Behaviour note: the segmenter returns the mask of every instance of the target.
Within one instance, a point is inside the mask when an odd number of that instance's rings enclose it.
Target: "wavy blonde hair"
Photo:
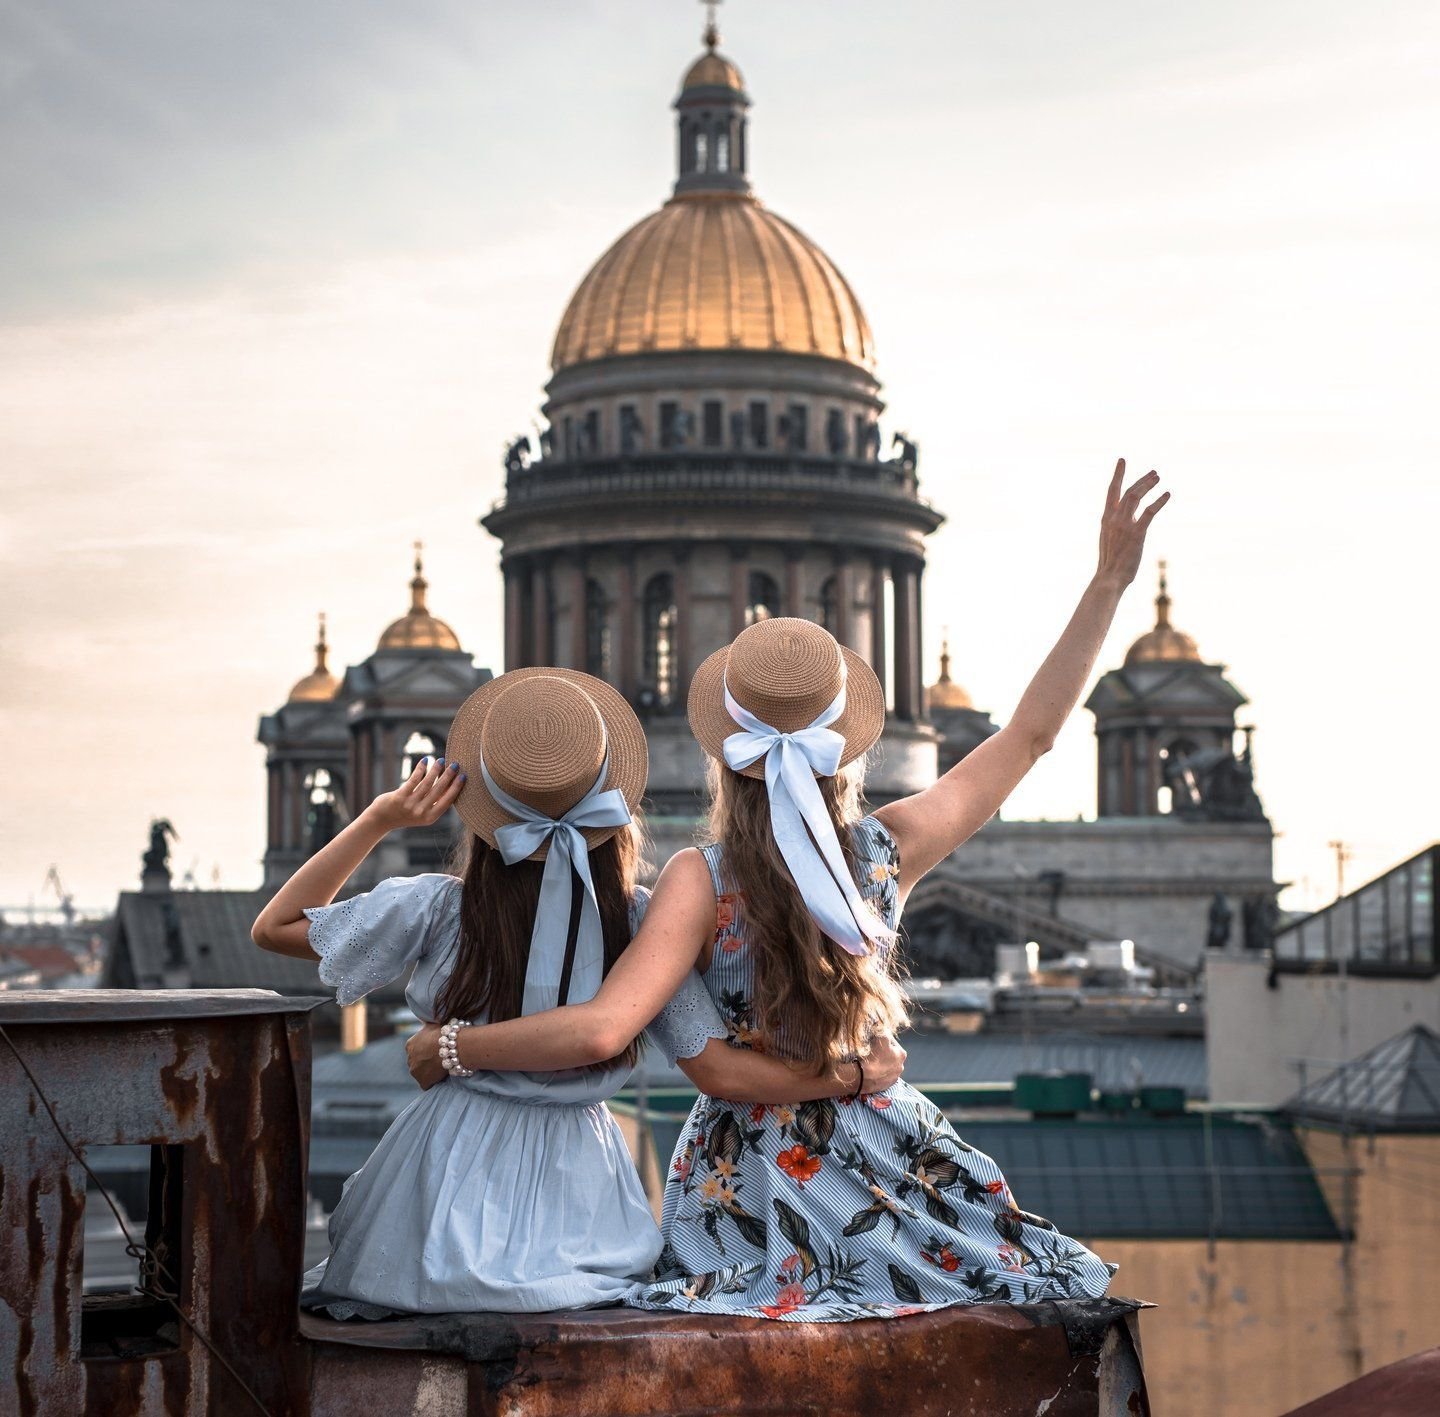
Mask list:
[[[806,906],[775,841],[765,781],[740,775],[712,759],[708,766],[710,837],[724,849],[724,868],[734,889],[742,895],[746,943],[756,959],[750,1022],[770,1053],[803,1042],[818,1075],[849,1054],[864,1051],[870,1033],[896,1033],[908,1019],[895,948],[879,948],[864,956],[852,955],[823,936]],[[853,877],[857,871],[852,829],[862,818],[863,760],[817,782]]]

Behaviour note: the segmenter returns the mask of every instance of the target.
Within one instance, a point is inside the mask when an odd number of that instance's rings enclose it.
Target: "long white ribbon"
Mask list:
[[[846,694],[844,684],[835,698],[805,729],[784,734],[742,707],[733,697],[726,682],[724,686],[725,708],[742,730],[725,738],[722,749],[727,764],[737,772],[763,757],[773,833],[784,860],[814,920],[824,934],[851,954],[864,955],[889,934],[858,893],[815,776],[833,776],[838,770],[845,745],[844,736],[828,727],[845,710]]]
[[[559,819],[550,818],[499,788],[482,759],[480,766],[485,785],[499,805],[519,820],[496,829],[496,846],[507,866],[530,858],[548,839],[550,846],[545,860],[525,979],[521,1014],[528,1015],[557,1007],[573,903],[573,875],[578,875],[585,893],[566,1003],[583,1003],[596,996],[605,974],[603,929],[591,875],[588,844],[580,827],[624,826],[633,819],[620,789],[603,790],[608,768],[608,755],[588,793]]]

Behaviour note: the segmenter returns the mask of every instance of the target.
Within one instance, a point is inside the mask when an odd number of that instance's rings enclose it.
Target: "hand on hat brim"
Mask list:
[[[427,756],[421,759],[408,779],[397,788],[374,799],[362,815],[385,831],[415,827],[428,827],[438,822],[457,800],[467,777],[456,762]]]

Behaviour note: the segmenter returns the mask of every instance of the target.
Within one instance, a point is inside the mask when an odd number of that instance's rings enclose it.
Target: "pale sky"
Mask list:
[[[0,0],[0,772],[0,907],[36,897],[51,861],[83,906],[105,906],[135,882],[151,816],[177,824],[176,867],[236,888],[258,884],[265,807],[256,722],[309,666],[315,611],[329,611],[336,667],[361,660],[406,601],[410,541],[424,538],[434,606],[484,665],[500,666],[498,548],[475,524],[500,490],[499,451],[536,414],[554,328],[574,285],[616,235],[667,197],[672,175],[671,98],[698,45],[703,12],[687,0],[406,1]],[[751,171],[761,198],[819,242],[850,279],[874,327],[890,417],[920,443],[922,489],[950,518],[932,542],[925,596],[927,680],[949,624],[958,679],[1002,722],[1089,577],[1100,497],[1115,456],[1159,469],[1175,493],[1101,662],[1109,669],[1152,620],[1153,559],[1169,558],[1175,619],[1251,698],[1259,789],[1277,829],[1276,864],[1291,906],[1323,904],[1333,891],[1332,837],[1354,844],[1353,884],[1437,837],[1435,593],[1437,298],[1440,293],[1440,9],[1428,0],[1003,1],[730,0],[720,23],[751,94]],[[1008,816],[1094,814],[1094,726],[1081,710],[1006,810]]]

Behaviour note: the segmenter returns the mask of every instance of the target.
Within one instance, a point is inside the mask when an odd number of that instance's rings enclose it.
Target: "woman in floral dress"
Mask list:
[[[711,845],[677,854],[663,872],[642,931],[591,1002],[459,1033],[458,1049],[467,1066],[563,1066],[606,1055],[646,1024],[693,965],[718,1009],[730,1044],[828,1068],[853,1055],[872,1033],[893,1033],[905,1020],[893,943],[903,900],[915,883],[987,821],[1052,742],[1084,688],[1123,592],[1137,573],[1147,527],[1169,494],[1140,507],[1157,482],[1154,472],[1122,491],[1123,461],[1110,484],[1101,530],[1099,565],[1060,639],[1032,681],[1009,723],[927,790],[863,816],[858,803],[862,764],[885,725],[883,691],[868,664],[807,620],[759,621],[700,666],[688,696],[691,728],[712,761]],[[640,1307],[809,1321],[894,1317],[956,1304],[1100,1296],[1114,1268],[1018,1204],[995,1161],[967,1145],[923,1095],[901,1081],[883,1093],[773,1105],[700,1097],[680,1137],[665,1191],[658,1277],[631,1290],[627,1302]]]

